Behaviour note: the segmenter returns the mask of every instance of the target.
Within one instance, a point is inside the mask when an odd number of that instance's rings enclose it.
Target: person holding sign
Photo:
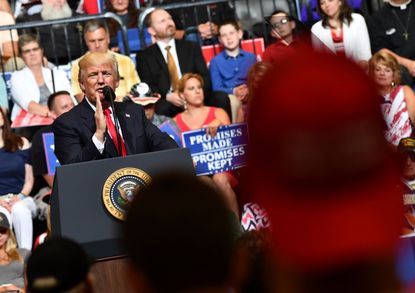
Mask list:
[[[199,74],[187,73],[180,79],[178,86],[178,91],[179,95],[184,101],[185,111],[176,115],[174,119],[178,126],[181,132],[205,128],[208,135],[215,137],[218,126],[230,124],[230,120],[228,115],[222,108],[210,107],[204,105],[203,79]],[[233,190],[232,185],[236,185],[236,180],[229,172],[221,172],[213,175],[211,179],[216,186],[221,192],[224,195],[229,208],[239,217],[239,209],[235,193]],[[203,176],[203,180],[210,181],[209,177]]]

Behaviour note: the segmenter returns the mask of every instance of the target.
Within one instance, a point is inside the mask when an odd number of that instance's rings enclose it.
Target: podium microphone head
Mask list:
[[[107,86],[104,86],[103,89],[103,93],[106,101],[110,102],[115,100],[115,94],[111,87]]]

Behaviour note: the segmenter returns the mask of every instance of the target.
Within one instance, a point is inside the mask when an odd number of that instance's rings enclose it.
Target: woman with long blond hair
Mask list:
[[[16,240],[10,226],[10,224],[5,214],[0,213],[0,292],[19,292],[23,291],[24,285],[24,263],[29,253],[29,250],[17,248]]]

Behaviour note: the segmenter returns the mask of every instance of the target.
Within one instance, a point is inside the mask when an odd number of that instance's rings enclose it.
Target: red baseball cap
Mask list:
[[[402,204],[398,166],[383,137],[383,119],[380,112],[378,95],[372,82],[364,71],[352,61],[331,54],[314,52],[310,48],[284,60],[270,69],[254,91],[249,120],[250,132],[250,142],[248,172],[251,184],[250,192],[254,193],[269,213],[273,229],[273,243],[278,261],[303,270],[316,270],[382,256],[391,256],[402,228]]]

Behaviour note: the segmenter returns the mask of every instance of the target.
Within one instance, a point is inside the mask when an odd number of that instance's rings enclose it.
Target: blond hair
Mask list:
[[[381,64],[389,68],[393,71],[393,81],[396,85],[400,84],[401,80],[401,77],[400,66],[396,58],[391,54],[385,51],[381,50],[373,55],[369,61],[369,74],[373,79],[376,65]]]
[[[8,235],[8,239],[5,246],[5,251],[8,256],[11,260],[12,261],[16,260],[22,262],[23,262],[23,259],[17,249],[17,242],[15,237],[14,234],[11,229],[8,229],[7,233]]]
[[[120,80],[120,75],[118,69],[118,63],[114,54],[107,52],[92,52],[87,54],[80,60],[78,64],[79,68],[78,79],[79,82],[82,82],[84,73],[87,69],[88,68],[92,66],[109,65],[111,66],[113,71],[115,74],[116,80]]]

